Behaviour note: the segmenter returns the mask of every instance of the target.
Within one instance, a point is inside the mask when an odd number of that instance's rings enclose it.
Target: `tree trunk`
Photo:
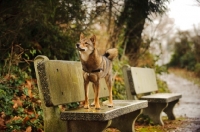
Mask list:
[[[139,53],[142,42],[141,34],[143,30],[145,22],[145,20],[147,17],[148,11],[149,9],[148,4],[148,0],[126,0],[124,4],[124,8],[119,17],[114,30],[113,29],[113,33],[110,38],[110,42],[112,46],[113,47],[117,42],[121,34],[124,34],[123,38],[123,42],[121,46],[120,47],[125,50],[125,54],[128,58],[129,60],[129,64],[132,66],[136,66],[137,64],[137,60],[140,54],[141,53]]]

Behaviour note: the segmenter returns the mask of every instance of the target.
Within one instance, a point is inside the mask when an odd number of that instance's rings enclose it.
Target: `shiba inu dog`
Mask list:
[[[108,107],[113,107],[112,94],[112,61],[118,54],[118,50],[115,48],[107,50],[105,54],[103,56],[98,53],[96,46],[96,37],[94,34],[92,37],[88,38],[84,37],[84,36],[81,32],[80,37],[80,42],[76,44],[76,47],[79,52],[80,58],[82,64],[83,72],[84,83],[85,97],[85,101],[84,108],[87,109],[89,108],[88,89],[89,82],[92,82],[95,95],[94,102],[91,104],[95,106],[95,109],[100,109],[99,98],[99,94],[100,86],[99,82],[100,78],[105,78],[106,83],[108,87],[109,93]]]

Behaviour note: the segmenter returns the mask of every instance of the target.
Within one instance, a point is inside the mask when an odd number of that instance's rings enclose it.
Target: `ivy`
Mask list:
[[[16,70],[11,74],[7,74],[6,76],[2,76],[0,79],[1,80],[0,85],[0,120],[1,120],[0,125],[0,130],[6,130],[7,132],[20,131],[25,131],[29,129],[37,131],[42,131],[43,127],[43,118],[42,116],[43,112],[40,106],[40,100],[39,100],[37,87],[35,85],[35,80],[28,76],[26,76],[26,73],[18,68],[12,68]]]

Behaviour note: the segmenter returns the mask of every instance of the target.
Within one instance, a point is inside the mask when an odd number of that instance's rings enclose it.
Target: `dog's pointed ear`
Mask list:
[[[84,39],[84,34],[82,32],[80,35],[80,40]]]
[[[89,39],[91,40],[94,45],[96,41],[96,36],[94,35]]]

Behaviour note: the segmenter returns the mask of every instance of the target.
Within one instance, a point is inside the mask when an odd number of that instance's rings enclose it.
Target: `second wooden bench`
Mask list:
[[[144,109],[143,114],[148,115],[152,120],[155,124],[165,125],[164,124],[161,115],[162,112],[165,112],[170,120],[175,120],[175,116],[173,112],[173,109],[176,104],[182,96],[181,94],[177,93],[156,93],[158,90],[158,88],[156,80],[156,76],[154,70],[150,68],[142,68],[136,67],[124,66],[123,68],[123,72],[125,83],[127,94],[128,99],[138,100],[137,95],[145,94],[138,99],[143,100],[147,100],[148,102],[148,107]]]

